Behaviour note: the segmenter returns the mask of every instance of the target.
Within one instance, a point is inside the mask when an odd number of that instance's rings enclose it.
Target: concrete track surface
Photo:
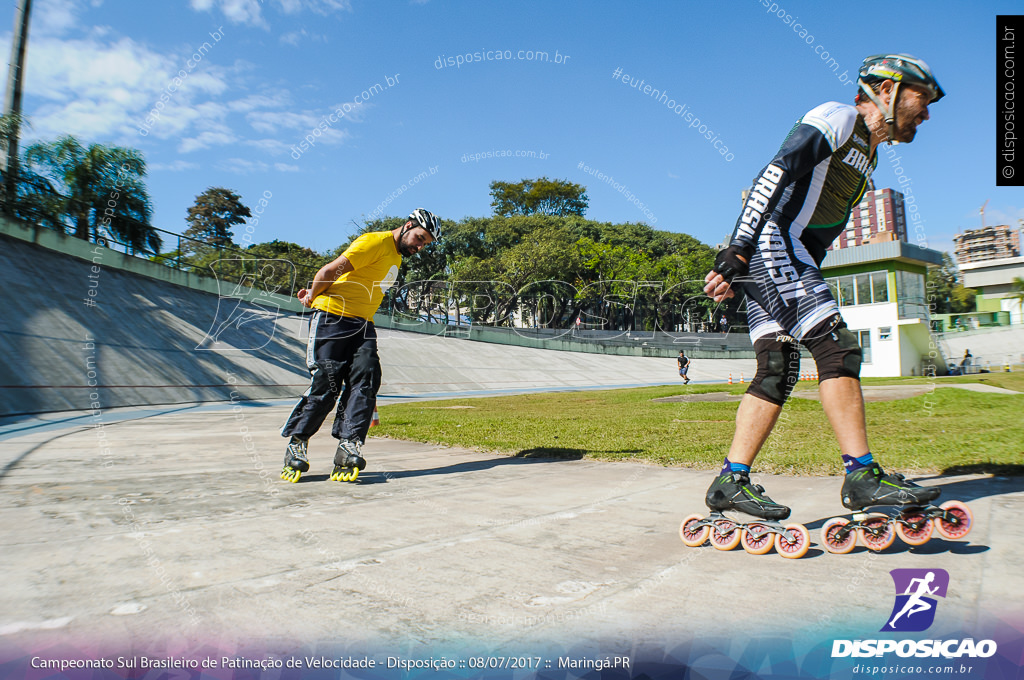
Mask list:
[[[296,652],[296,644],[384,645],[406,650],[425,645],[483,645],[508,652],[536,645],[596,643],[619,650],[701,636],[873,637],[885,621],[893,604],[892,568],[945,568],[952,581],[936,622],[943,630],[973,631],[991,617],[1019,622],[1024,606],[1024,492],[1020,478],[966,476],[919,480],[943,486],[943,497],[969,501],[976,526],[964,541],[933,540],[918,549],[898,543],[879,555],[860,547],[843,557],[822,552],[817,530],[825,519],[841,514],[838,478],[754,477],[811,529],[813,547],[803,560],[683,546],[676,532],[682,516],[703,509],[703,495],[713,472],[624,463],[522,458],[376,438],[364,447],[369,466],[356,485],[328,481],[334,442],[326,433],[311,440],[312,470],[295,485],[278,479],[284,440],[277,434],[292,402],[149,407],[0,422],[3,459],[0,552],[1,647],[104,649],[104,645],[193,649],[204,643]]]

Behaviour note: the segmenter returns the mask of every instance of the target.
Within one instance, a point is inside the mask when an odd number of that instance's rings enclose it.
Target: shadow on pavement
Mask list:
[[[972,464],[958,465],[951,466],[943,470],[941,474],[948,475],[977,474],[989,474],[999,476],[1011,476],[1024,477],[1024,465],[1019,464],[997,463],[976,463]],[[1024,479],[1021,480],[1021,488],[1024,488]]]
[[[513,456],[502,456],[484,460],[458,463],[447,466],[417,470],[367,470],[361,473],[356,484],[375,484],[386,483],[391,479],[399,479],[435,475],[483,471],[504,465],[523,465],[543,463],[555,463],[581,459],[588,453],[639,453],[639,450],[593,451],[578,449],[541,447],[521,451]],[[299,482],[316,482],[328,480],[330,474],[309,474],[302,476]]]

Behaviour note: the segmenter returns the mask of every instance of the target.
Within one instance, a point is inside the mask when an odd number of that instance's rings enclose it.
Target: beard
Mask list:
[[[417,250],[410,242],[410,235],[407,233],[400,235],[398,251],[404,256],[408,257],[416,254]]]
[[[912,142],[916,135],[918,122],[917,123],[920,113],[914,105],[901,100],[897,105],[895,140],[904,143]]]

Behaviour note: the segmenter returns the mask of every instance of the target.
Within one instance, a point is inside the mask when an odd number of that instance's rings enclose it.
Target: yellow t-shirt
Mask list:
[[[397,249],[391,231],[366,233],[355,240],[343,254],[354,267],[353,271],[344,274],[313,302],[312,307],[336,315],[372,320],[386,292],[397,279],[402,257]]]

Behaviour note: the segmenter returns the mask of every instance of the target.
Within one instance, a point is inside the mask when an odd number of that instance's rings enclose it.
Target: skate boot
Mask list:
[[[931,539],[934,530],[947,539],[961,539],[971,531],[973,516],[968,506],[960,501],[950,500],[937,507],[932,502],[942,493],[938,487],[922,487],[907,481],[902,474],[886,474],[876,462],[846,475],[841,492],[842,505],[854,512],[852,521],[842,517],[830,519],[821,528],[822,546],[831,553],[842,554],[852,552],[858,537],[871,550],[880,551],[890,547],[898,536],[908,545],[919,546]],[[862,512],[872,506],[889,506],[895,508],[886,512]]]
[[[774,546],[779,554],[787,558],[798,558],[804,556],[811,545],[808,530],[801,524],[782,525],[779,520],[787,519],[791,509],[775,502],[766,495],[762,486],[751,483],[746,472],[733,472],[716,478],[707,491],[706,503],[711,512],[707,519],[698,513],[686,517],[680,527],[680,537],[687,546],[698,547],[708,540],[718,550],[730,550],[741,544],[746,552],[753,554],[766,554]],[[723,511],[735,511],[758,517],[758,521],[744,522],[727,517]]]
[[[706,505],[713,511],[734,510],[769,520],[784,520],[790,515],[791,509],[775,502],[766,495],[762,485],[752,485],[747,474],[742,472],[734,472],[727,475],[719,476],[710,486],[706,495]]]
[[[330,480],[352,482],[357,481],[360,471],[366,467],[366,461],[360,454],[361,442],[354,440],[340,440],[334,459],[335,467],[330,476]]]
[[[907,481],[902,474],[885,474],[876,462],[871,465],[846,475],[841,491],[842,503],[849,510],[857,511],[870,506],[884,505],[897,506],[926,504],[941,495],[941,489],[934,487],[922,487]]]
[[[307,441],[293,436],[288,444],[284,460],[284,467],[281,474],[281,479],[295,483],[299,481],[302,473],[309,470],[309,465],[307,455]]]

